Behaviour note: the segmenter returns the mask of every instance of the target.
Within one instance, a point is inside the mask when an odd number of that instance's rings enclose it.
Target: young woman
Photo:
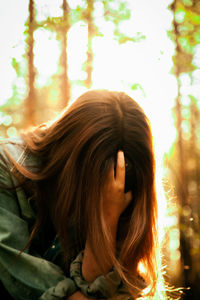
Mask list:
[[[140,106],[125,93],[102,90],[87,91],[70,105],[62,115],[51,123],[42,125],[16,139],[2,141],[0,148],[1,159],[0,168],[0,275],[2,292],[7,293],[15,300],[38,299],[42,300],[61,299],[75,300],[112,298],[117,299],[135,299],[143,294],[143,289],[147,290],[152,297],[156,290],[158,281],[157,232],[157,205],[154,175],[154,155],[152,145],[152,137],[148,120]],[[140,274],[139,263],[144,265],[145,272]]]

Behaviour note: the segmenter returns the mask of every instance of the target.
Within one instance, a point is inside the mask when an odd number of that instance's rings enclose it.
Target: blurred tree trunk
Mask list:
[[[94,0],[87,0],[87,8],[86,15],[88,27],[88,47],[87,52],[86,69],[87,77],[85,81],[85,84],[87,88],[90,88],[92,84],[92,76],[93,64],[93,60],[94,56],[92,48],[92,40],[94,36],[95,32],[95,27],[93,21],[93,20]]]
[[[177,83],[178,91],[175,104],[176,123],[177,131],[177,139],[179,166],[178,174],[177,191],[178,201],[180,206],[180,210],[181,210],[188,205],[188,184],[186,176],[186,167],[185,169],[187,157],[185,156],[184,145],[182,126],[182,115],[181,92],[181,84],[180,79],[181,69],[179,68],[179,64],[175,64],[175,75],[177,79]],[[190,244],[186,236],[184,231],[186,226],[187,221],[182,213],[180,213],[180,218],[179,222],[180,226],[180,248],[183,270],[184,282],[184,286],[188,287],[190,284],[190,269],[192,264],[192,260],[190,252]],[[173,24],[175,36],[176,53],[175,56],[178,57],[182,50],[179,43],[178,36],[179,36],[178,25],[175,18],[177,0],[175,0],[171,6],[171,9],[173,13],[174,18],[173,19]]]
[[[67,34],[70,26],[69,13],[69,6],[66,0],[63,0],[63,6],[62,4],[63,12],[63,23],[61,26],[61,58],[60,60],[62,72],[61,77],[61,104],[62,108],[66,107],[70,99],[70,82],[68,76],[68,68],[67,59],[68,61],[67,54]]]
[[[199,120],[199,115],[200,115],[197,103],[197,99],[191,96],[190,97],[190,135],[191,133],[190,149],[189,150],[191,159],[190,174],[190,187],[189,191],[190,201],[192,209],[191,220],[191,226],[193,230],[193,239],[191,240],[192,248],[192,259],[193,257],[191,273],[193,288],[196,292],[196,299],[200,297],[200,288],[199,284],[200,280],[200,236],[199,232],[200,224],[200,206],[199,202],[200,182],[200,158],[198,146],[198,142]]]
[[[200,221],[200,207],[199,203],[200,181],[200,160],[199,149],[200,143],[199,128],[199,116],[198,97],[194,96],[195,85],[195,81],[197,77],[195,72],[199,67],[195,62],[195,52],[199,42],[197,38],[197,34],[200,29],[200,22],[198,22],[200,15],[199,1],[191,0],[188,6],[185,1],[179,0],[175,0],[170,7],[174,16],[173,24],[174,28],[173,34],[176,47],[176,54],[173,58],[178,86],[178,93],[175,107],[177,126],[177,150],[178,154],[175,157],[179,164],[178,173],[178,179],[176,184],[177,196],[180,207],[179,211],[180,213],[179,223],[180,227],[180,245],[182,268],[183,282],[180,284],[191,289],[185,291],[185,299],[200,299],[200,253],[199,249],[200,241],[199,227]],[[191,103],[183,105],[181,103],[182,94],[180,77],[182,74],[191,80],[189,85],[190,89],[188,92],[183,89],[183,96],[189,98]],[[183,108],[184,110],[184,118],[183,115]],[[181,12],[183,17],[181,18]]]
[[[35,110],[36,94],[35,87],[34,82],[35,84],[35,74],[36,76],[34,65],[34,54],[33,50],[34,48],[34,36],[33,38],[34,30],[34,21],[35,23],[34,17],[35,19],[34,12],[34,0],[30,0],[29,3],[29,11],[28,28],[27,49],[28,69],[28,94],[25,105],[25,120],[26,126],[30,126],[35,124]]]

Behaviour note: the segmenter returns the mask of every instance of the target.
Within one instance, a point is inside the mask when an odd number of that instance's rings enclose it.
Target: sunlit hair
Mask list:
[[[63,253],[67,254],[70,250],[70,242],[69,231],[72,224],[76,224],[79,233],[78,237],[83,245],[87,236],[96,259],[104,273],[104,266],[110,261],[116,269],[134,297],[142,295],[139,277],[139,263],[143,265],[145,271],[142,275],[149,288],[149,295],[153,296],[156,290],[159,276],[158,253],[157,204],[155,188],[155,169],[152,136],[148,119],[139,105],[125,93],[102,90],[93,90],[85,93],[72,103],[60,117],[49,125],[40,126],[33,130],[28,132],[23,135],[29,151],[41,161],[39,172],[31,172],[16,164],[18,171],[26,177],[35,181],[37,189],[35,198],[38,210],[37,220],[31,236],[31,240],[45,223],[52,219],[61,242]],[[119,149],[123,150],[125,154],[131,161],[134,169],[133,186],[133,200],[122,214],[119,221],[117,236],[117,255],[113,250],[111,238],[102,214],[102,198],[101,191],[107,179],[108,173],[113,164],[116,154]],[[101,252],[101,261],[98,257]]]

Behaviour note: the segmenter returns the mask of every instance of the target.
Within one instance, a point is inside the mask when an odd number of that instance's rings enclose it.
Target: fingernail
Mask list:
[[[118,154],[118,163],[120,167],[124,167],[124,155],[123,151],[119,151]]]

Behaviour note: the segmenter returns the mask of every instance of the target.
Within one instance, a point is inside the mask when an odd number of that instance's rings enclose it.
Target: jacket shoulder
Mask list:
[[[25,143],[22,138],[18,137],[14,138],[9,138],[1,139],[0,142],[0,162],[3,166],[8,168],[11,164],[10,158],[11,158],[19,163],[21,163],[25,152],[26,151],[26,147]]]
[[[13,160],[24,167],[27,167],[29,170],[29,166],[37,167],[39,163],[39,161],[28,151],[27,146],[24,140],[19,136],[19,137],[5,139],[1,139],[0,142],[0,162],[4,167],[8,168],[12,165],[11,160]]]

